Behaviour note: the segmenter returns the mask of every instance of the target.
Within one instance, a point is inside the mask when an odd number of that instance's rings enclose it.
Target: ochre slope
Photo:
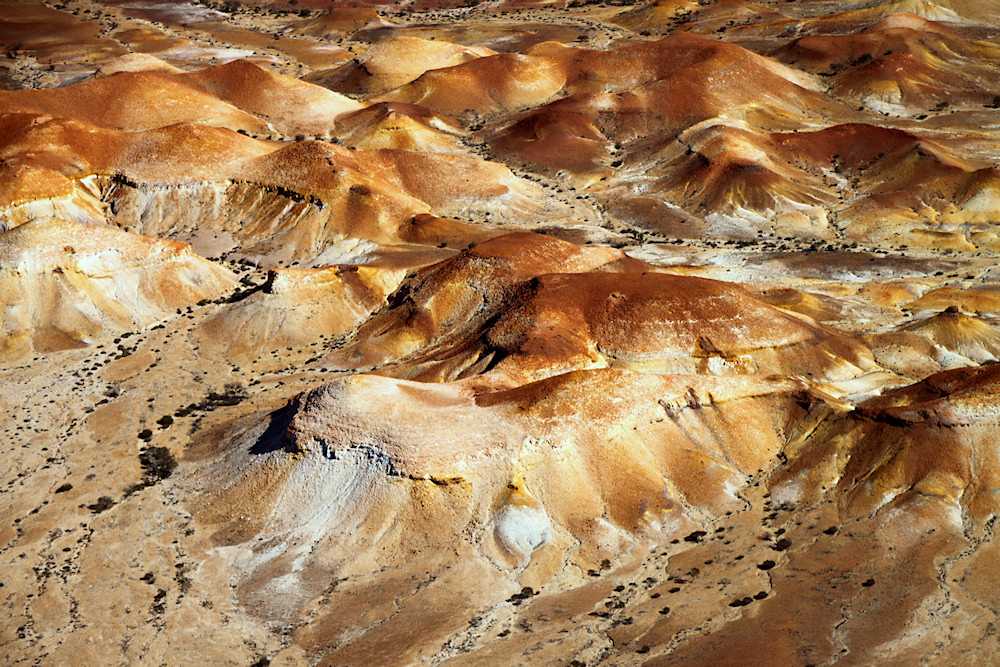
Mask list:
[[[186,244],[129,234],[115,229],[54,220],[38,220],[0,234],[0,295],[5,324],[0,344],[4,356],[17,356],[34,351],[43,352],[87,346],[114,334],[148,327],[189,305],[221,295],[235,280],[229,271],[193,254]]]
[[[49,114],[81,120],[103,128],[141,131],[179,123],[196,123],[267,135],[273,132],[293,136],[300,133],[319,134],[330,132],[338,115],[360,109],[360,104],[321,87],[267,71],[245,60],[205,69],[189,74],[178,74],[159,71],[125,71],[61,88],[40,90],[0,91],[0,112]],[[170,104],[157,103],[165,99],[171,100]],[[116,100],[115,104],[106,104],[109,99]]]
[[[663,372],[725,374],[803,374],[837,382],[878,369],[867,346],[819,326],[810,317],[782,311],[758,300],[736,285],[698,278],[646,272],[650,267],[616,257],[613,251],[575,247],[567,243],[522,234],[502,236],[422,271],[403,285],[388,307],[359,331],[359,342],[333,354],[323,363],[348,368],[394,361],[379,372],[409,378],[442,382],[492,369],[514,385],[571,370],[607,366]]]
[[[332,266],[319,269],[280,269],[271,271],[266,282],[260,288],[225,306],[198,326],[198,335],[205,349],[221,349],[228,358],[245,362],[254,360],[265,354],[274,354],[284,349],[303,347],[316,341],[343,335],[362,322],[374,311],[384,306],[386,297],[398,286],[405,274],[403,270],[382,269],[366,266]]]
[[[994,365],[943,371],[913,385],[890,391],[879,397],[868,400],[808,444],[794,464],[773,482],[777,499],[814,498],[835,488],[838,501],[849,516],[865,515],[886,506],[933,502],[943,504],[960,526],[965,512],[977,520],[986,520],[997,508],[996,489],[1000,487],[1000,467],[996,447],[1000,424],[995,408],[1000,389],[1000,367]]]
[[[431,40],[401,35],[374,44],[358,57],[345,65],[314,80],[332,89],[353,95],[366,96],[376,95],[409,83],[429,71],[458,65],[482,57],[496,54],[491,49],[477,47],[469,47],[440,40]]]
[[[267,598],[269,614],[289,613],[322,590],[331,575],[351,580],[374,570],[410,571],[412,552],[445,554],[456,549],[470,565],[493,566],[536,586],[554,577],[570,577],[628,549],[638,537],[661,539],[685,534],[706,518],[740,506],[736,492],[758,468],[768,467],[793,431],[793,423],[815,409],[819,415],[830,408],[801,381],[769,377],[724,378],[667,376],[610,370],[569,373],[517,388],[493,390],[487,378],[437,385],[361,375],[339,380],[305,394],[284,411],[234,437],[204,473],[222,484],[206,498],[201,511],[208,521],[228,523],[233,515],[245,517],[221,533],[236,541],[252,540],[238,594],[254,607]]]
[[[450,118],[437,115],[423,107],[401,103],[376,103],[357,112],[339,117],[335,131],[338,142],[355,149],[375,149],[392,148],[423,152],[458,153],[466,152],[460,141],[458,124]]]

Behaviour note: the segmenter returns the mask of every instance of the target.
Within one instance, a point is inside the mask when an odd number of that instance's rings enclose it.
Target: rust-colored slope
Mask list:
[[[481,244],[472,250],[423,271],[403,286],[388,308],[361,329],[357,343],[327,359],[329,364],[356,366],[396,360],[381,372],[403,377],[439,381],[485,372],[516,384],[575,369],[611,366],[660,372],[724,374],[783,373],[810,375],[829,380],[843,380],[877,368],[866,347],[826,330],[807,317],[783,312],[757,300],[735,285],[689,277],[641,272],[646,267],[624,263],[609,251],[589,250],[538,237],[510,235]]]
[[[524,298],[505,313],[486,334],[486,346],[501,359],[495,372],[530,376],[557,372],[562,369],[604,365],[672,373],[738,374],[789,374],[841,380],[876,367],[867,348],[823,329],[808,317],[783,312],[756,300],[735,285],[691,277],[644,273],[634,274],[602,273],[540,276]]]
[[[571,273],[613,269],[642,270],[642,263],[627,259],[623,252],[604,247],[582,247],[550,237],[527,233],[515,233],[501,236],[477,245],[453,258],[420,270],[391,298],[389,307],[364,325],[354,343],[326,360],[330,364],[354,368],[415,355],[408,366],[431,362],[439,352],[448,352],[455,346],[464,351],[478,336],[484,327],[506,307],[534,276],[551,271]],[[474,368],[483,368],[490,362],[488,357],[480,360],[471,359]]]
[[[994,96],[990,89],[959,74],[935,69],[915,55],[907,52],[892,52],[869,61],[856,65],[837,77],[833,90],[834,94],[838,96],[858,99],[875,108],[881,103],[888,108],[920,110],[946,107],[951,104],[971,104],[982,105],[992,100]]]
[[[175,74],[159,71],[127,71],[61,88],[42,90],[0,91],[0,112],[35,113],[78,119],[104,128],[140,131],[180,123],[196,123],[267,135],[273,132],[293,136],[300,133],[321,134],[328,132],[339,115],[357,110],[360,104],[323,88],[264,70],[246,60],[186,74]],[[160,104],[163,99],[169,99],[171,104]]]

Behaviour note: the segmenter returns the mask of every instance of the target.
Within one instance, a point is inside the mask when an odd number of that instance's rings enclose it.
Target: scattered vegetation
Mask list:
[[[219,407],[237,405],[247,398],[246,388],[236,383],[230,383],[221,391],[210,391],[201,402],[189,404],[176,410],[173,416],[177,418],[186,417],[200,411],[211,411]]]
[[[96,514],[107,510],[114,506],[115,502],[110,496],[100,496],[96,502],[87,506],[87,508]]]
[[[148,447],[139,454],[139,460],[143,473],[141,481],[129,487],[126,491],[126,497],[146,488],[152,486],[162,480],[171,476],[177,467],[177,462],[166,447]]]

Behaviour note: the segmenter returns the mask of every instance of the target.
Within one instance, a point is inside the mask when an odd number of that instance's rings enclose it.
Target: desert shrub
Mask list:
[[[144,472],[144,481],[148,481],[151,484],[168,477],[173,473],[177,466],[177,462],[166,447],[151,447],[142,451],[139,456],[140,463]]]

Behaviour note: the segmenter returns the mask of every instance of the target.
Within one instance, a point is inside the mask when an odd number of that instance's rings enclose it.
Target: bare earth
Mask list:
[[[606,2],[133,2],[0,2],[0,664],[310,665],[496,664],[637,665],[989,664],[1000,651],[1000,543],[995,537],[1000,496],[1000,6],[991,0]]]

